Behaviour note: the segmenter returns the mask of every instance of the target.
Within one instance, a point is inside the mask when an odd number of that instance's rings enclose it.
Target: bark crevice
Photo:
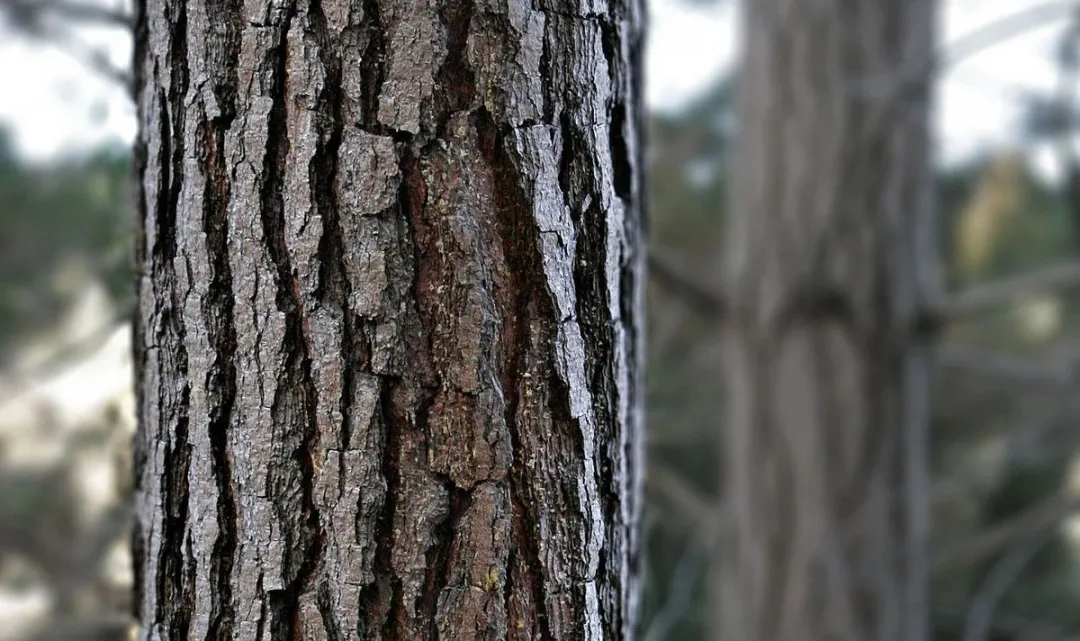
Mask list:
[[[299,633],[301,597],[311,585],[325,545],[325,537],[314,495],[315,472],[319,439],[316,414],[317,398],[312,372],[311,343],[305,329],[310,309],[305,309],[300,287],[287,244],[285,188],[283,183],[292,144],[287,125],[289,107],[289,34],[297,14],[296,3],[291,3],[285,10],[280,26],[275,27],[277,42],[267,62],[272,70],[272,103],[267,122],[268,147],[262,178],[261,207],[262,231],[269,257],[275,268],[277,310],[284,314],[285,350],[281,373],[282,384],[277,385],[271,407],[277,465],[270,470],[271,493],[280,523],[285,526],[282,566],[283,589],[267,591],[272,615],[271,641],[290,641]]]
[[[228,207],[230,196],[229,172],[225,163],[224,132],[205,120],[202,124],[204,152],[210,169],[204,196],[204,230],[207,254],[212,260],[213,277],[202,312],[210,331],[210,340],[214,346],[214,359],[207,383],[207,396],[215,401],[210,410],[208,435],[213,462],[212,469],[218,493],[217,517],[220,530],[211,557],[210,580],[213,587],[210,624],[208,634],[212,638],[230,638],[234,627],[235,610],[232,600],[232,572],[237,544],[237,502],[228,437],[231,428],[236,392],[236,375],[233,355],[236,350],[236,331],[234,323],[232,274],[228,248]]]

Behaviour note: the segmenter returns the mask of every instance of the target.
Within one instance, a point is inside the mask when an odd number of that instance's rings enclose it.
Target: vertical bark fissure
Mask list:
[[[224,132],[204,119],[202,123],[204,151],[210,170],[203,198],[204,218],[203,223],[207,255],[211,258],[213,277],[202,311],[215,355],[207,383],[207,396],[215,401],[210,409],[208,436],[213,462],[212,469],[218,492],[217,517],[220,530],[211,553],[210,581],[213,586],[209,638],[231,638],[235,615],[232,599],[232,572],[237,544],[237,502],[228,439],[236,393],[236,374],[233,356],[237,345],[233,306],[232,272],[228,256],[228,227],[227,214],[230,195],[229,173],[225,163]]]
[[[363,0],[362,4],[366,30],[367,43],[360,58],[364,63],[361,69],[362,79],[362,94],[357,121],[365,130],[374,130],[378,125],[379,93],[385,79],[386,71],[386,49],[385,28],[381,21],[380,0]]]
[[[186,410],[189,400],[189,388],[185,385],[180,401],[182,414],[176,417],[173,439],[165,455],[176,463],[166,474],[163,490],[168,496],[164,507],[166,516],[161,523],[162,527],[161,538],[168,543],[162,549],[163,559],[159,562],[160,574],[156,582],[159,590],[157,606],[165,612],[155,613],[155,619],[169,621],[170,634],[178,638],[186,638],[188,633],[194,596],[194,580],[185,556],[186,531],[188,518],[188,497],[187,476],[190,465],[190,450]]]
[[[185,65],[176,63],[187,58],[187,12],[182,3],[171,21],[170,42],[173,46],[173,63],[169,70],[171,77],[168,92],[160,97],[163,136],[170,142],[162,145],[162,179],[160,193],[165,194],[165,203],[155,214],[157,224],[153,273],[155,286],[162,283],[168,303],[154,311],[158,316],[154,344],[161,350],[175,349],[176,372],[159,372],[159,376],[176,373],[184,382],[178,403],[171,403],[168,398],[159,399],[159,406],[170,408],[170,412],[159,418],[169,431],[150,436],[155,440],[162,439],[168,444],[165,456],[176,462],[170,469],[152,471],[164,474],[165,514],[161,522],[162,529],[159,568],[156,621],[168,621],[171,634],[186,638],[190,627],[194,598],[194,577],[186,548],[189,508],[188,473],[191,461],[188,410],[190,402],[190,388],[186,379],[188,366],[185,346],[185,333],[174,272],[177,246],[176,215],[184,173],[185,151],[183,141],[185,121],[183,110],[176,107],[187,93],[188,74]]]
[[[416,609],[424,618],[427,623],[429,638],[436,641],[439,637],[438,609],[440,596],[450,583],[450,576],[453,560],[452,554],[454,541],[463,517],[472,504],[472,492],[455,487],[452,481],[446,480],[445,488],[450,498],[448,512],[444,519],[434,530],[431,544],[425,553],[425,559],[427,564],[423,589]]]
[[[557,134],[557,140],[559,141],[558,176],[559,185],[564,204],[571,213],[575,226],[579,224],[581,213],[572,201],[573,188],[572,181],[574,175],[575,141],[575,134],[569,113],[564,112],[559,115]]]
[[[267,600],[263,599],[259,605],[259,614],[256,620],[256,626],[255,641],[263,641],[266,634],[266,625],[269,620],[269,605]],[[256,583],[256,593],[263,594],[264,590],[264,577],[262,573],[259,573]]]
[[[280,375],[283,382],[276,389],[271,409],[277,458],[270,471],[271,491],[279,523],[287,526],[284,533],[283,588],[267,593],[272,617],[270,634],[273,641],[292,641],[299,633],[300,599],[309,586],[321,561],[324,539],[318,511],[313,498],[316,454],[319,438],[316,415],[317,395],[312,374],[311,346],[305,327],[310,310],[305,308],[286,239],[286,206],[283,182],[291,146],[287,124],[289,106],[289,34],[298,9],[295,0],[287,6],[277,34],[277,43],[268,55],[272,71],[272,103],[267,123],[268,151],[263,169],[260,213],[263,233],[269,256],[276,269],[277,309],[285,315],[285,356]]]
[[[616,196],[625,203],[632,203],[633,193],[634,164],[627,140],[627,105],[632,96],[630,83],[622,81],[622,66],[629,62],[621,62],[621,41],[617,24],[608,19],[598,19],[601,28],[603,53],[607,64],[609,81],[615,90],[609,106],[610,120],[608,130],[608,140],[612,161],[612,183]]]
[[[446,129],[449,119],[455,112],[468,110],[472,105],[476,92],[476,83],[475,74],[468,60],[468,40],[475,9],[475,0],[459,0],[445,4],[440,10],[440,19],[447,33],[447,55],[437,74],[437,80],[442,91],[444,104],[436,123],[435,140],[445,139],[447,133]]]
[[[230,638],[235,628],[236,612],[233,597],[233,571],[238,543],[237,522],[239,517],[236,487],[228,435],[233,426],[236,391],[235,355],[237,342],[233,305],[233,279],[228,247],[228,213],[231,195],[231,174],[226,153],[226,135],[235,119],[238,76],[236,67],[239,56],[239,10],[229,3],[211,3],[209,9],[226,17],[214,31],[224,48],[221,65],[212,65],[207,71],[211,76],[217,112],[207,117],[204,104],[198,120],[197,154],[206,176],[203,186],[201,225],[211,281],[208,285],[199,309],[213,358],[205,379],[206,397],[211,403],[206,429],[211,461],[211,471],[217,492],[215,504],[217,530],[209,560],[210,607],[207,634],[208,638]]]
[[[357,631],[350,631],[346,632],[342,630],[335,609],[327,582],[323,581],[317,588],[317,592],[316,599],[322,625],[326,632],[326,641],[346,641],[352,638]]]
[[[431,131],[422,128],[421,139],[428,139],[415,156],[411,150],[406,152],[402,165],[403,205],[409,213],[410,236],[414,249],[414,276],[412,294],[419,303],[418,311],[427,341],[427,354],[435,354],[440,311],[437,302],[433,305],[430,290],[434,284],[437,295],[443,286],[436,285],[442,257],[424,256],[424,251],[440,255],[443,251],[438,219],[433,221],[425,176],[425,165],[441,144],[445,144],[452,133],[448,130],[453,114],[470,108],[476,92],[475,76],[469,62],[467,49],[475,8],[473,0],[461,0],[438,6],[438,20],[445,31],[446,54],[435,75],[437,90],[433,101],[434,125]],[[450,585],[455,543],[463,518],[472,505],[472,487],[458,487],[453,477],[433,470],[429,459],[429,471],[437,478],[448,498],[445,514],[433,530],[424,555],[426,563],[423,584],[413,609],[427,622],[427,633],[430,639],[438,639],[440,598]],[[416,428],[426,434],[429,457],[438,447],[431,441],[437,427],[431,420],[432,410],[446,381],[437,380],[421,394]]]
[[[338,176],[338,155],[341,145],[344,126],[341,59],[335,52],[335,43],[329,32],[326,18],[320,0],[311,0],[308,12],[310,24],[326,78],[318,99],[318,112],[321,117],[317,122],[320,143],[313,153],[308,177],[311,187],[311,197],[317,215],[323,222],[323,232],[317,252],[319,279],[314,298],[324,305],[345,313],[348,309],[348,299],[351,287],[346,276],[343,257],[344,253],[339,210],[335,189]],[[345,448],[349,436],[343,426],[341,448]],[[343,376],[350,377],[354,367],[345,367]],[[344,401],[341,410],[345,416],[348,404]],[[344,341],[344,349],[352,349],[348,341]],[[343,390],[343,399],[351,398]]]
[[[530,591],[535,612],[525,612],[539,628],[539,641],[553,641],[546,610],[545,581],[539,550],[533,535],[538,519],[529,491],[536,483],[525,460],[527,453],[520,432],[521,389],[518,382],[527,370],[527,359],[534,337],[530,334],[538,316],[536,294],[546,289],[542,275],[536,274],[539,257],[535,255],[534,229],[529,221],[531,214],[526,207],[528,200],[525,194],[512,191],[518,177],[504,150],[505,138],[485,108],[473,113],[473,124],[477,133],[480,148],[494,176],[496,217],[509,272],[511,300],[505,301],[508,305],[502,331],[507,346],[504,352],[503,385],[506,396],[505,420],[511,441],[514,463],[508,476],[512,509],[512,532],[515,556],[520,563],[521,579],[525,584],[516,587]],[[511,604],[507,603],[507,612],[512,612]]]
[[[353,291],[345,266],[345,251],[340,206],[335,187],[338,180],[338,159],[346,122],[342,84],[343,74],[341,56],[336,53],[335,42],[329,28],[321,0],[311,0],[308,11],[315,40],[319,43],[319,55],[326,77],[319,100],[319,145],[313,154],[308,177],[311,187],[310,195],[317,215],[321,220],[323,232],[317,249],[318,267],[318,281],[314,299],[341,316],[341,392],[336,405],[341,417],[340,435],[337,443],[323,442],[324,448],[344,452],[352,449],[351,439],[355,421],[353,400],[357,390],[356,372],[368,372],[371,359],[359,345],[366,343],[361,323],[348,304]],[[339,638],[343,633],[330,609],[331,600],[325,585],[320,587],[318,604],[329,635]],[[342,498],[349,482],[346,465],[338,467],[338,501]]]
[[[552,51],[553,43],[551,37],[543,37],[542,46],[538,72],[545,85],[554,78],[552,67]],[[555,101],[550,91],[543,91],[542,119],[544,123],[550,124],[554,124],[556,118]]]
[[[430,249],[432,239],[424,218],[427,194],[420,158],[407,143],[398,142],[398,150],[401,176],[398,200],[412,253],[412,280],[408,288],[415,300],[421,300],[422,293],[430,283],[430,257],[424,256],[422,251]],[[408,438],[407,432],[428,435],[430,430],[430,414],[435,395],[433,382],[418,380],[425,378],[420,372],[414,372],[417,380],[402,381],[402,387],[389,395],[394,421],[388,424],[396,445],[394,482],[388,484],[388,493],[400,488],[403,493],[407,491],[401,477],[415,462],[409,460],[402,439]],[[423,584],[413,603],[407,602],[402,579],[394,574],[394,589],[391,613],[396,633],[403,638],[409,633],[411,621],[419,614],[426,617],[431,613],[427,633],[432,635],[436,624],[434,613],[437,606],[436,577],[445,574],[443,567],[452,532],[446,533],[447,514],[442,522],[436,525],[424,553],[426,563]],[[429,369],[428,355],[432,347],[432,319],[426,318],[421,305],[418,312],[422,326],[422,353],[415,353],[410,356],[414,363],[423,361],[422,369]],[[396,524],[398,515],[391,511],[391,525]]]
[[[408,427],[404,417],[395,415],[393,396],[395,388],[401,380],[383,377],[380,382],[379,406],[380,410],[379,423],[385,431],[385,441],[381,466],[381,472],[387,484],[384,503],[374,531],[376,547],[374,571],[375,581],[360,593],[361,638],[403,639],[402,631],[404,623],[400,612],[402,601],[401,585],[392,568],[392,554],[395,544],[394,522],[398,506],[401,482],[398,466],[402,457],[401,434]],[[380,625],[375,620],[376,614],[385,617]]]
[[[159,237],[163,247],[175,252],[177,227],[176,220],[181,186],[185,175],[184,168],[185,154],[184,143],[185,113],[181,106],[188,92],[189,72],[186,65],[188,54],[188,32],[186,4],[181,2],[176,6],[177,15],[170,20],[171,30],[169,39],[174,48],[169,72],[171,76],[168,93],[160,99],[165,112],[162,119],[163,153],[172,150],[171,159],[161,167],[169,172],[163,175],[163,184],[168,187],[168,202],[164,209],[158,211]],[[170,260],[175,254],[169,254]]]

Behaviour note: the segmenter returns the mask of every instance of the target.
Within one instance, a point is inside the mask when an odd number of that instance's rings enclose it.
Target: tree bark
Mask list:
[[[936,294],[932,186],[928,133],[933,7],[932,0],[752,0],[746,9],[746,47],[739,82],[739,138],[725,254],[731,309],[724,340],[728,389],[725,455],[731,520],[718,582],[721,639],[745,641],[919,641],[926,638],[926,546],[928,541],[925,440],[927,427],[928,341],[914,332],[919,309]]]
[[[142,230],[139,246],[137,501],[136,571],[141,639],[542,640],[632,638],[636,594],[643,238],[640,134],[642,11],[637,0],[236,0],[164,0],[138,3],[135,58],[141,133],[137,144]]]

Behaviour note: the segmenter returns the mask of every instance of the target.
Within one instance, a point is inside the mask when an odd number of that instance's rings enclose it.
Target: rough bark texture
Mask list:
[[[539,640],[632,638],[637,548],[642,254],[639,63],[643,20],[637,0],[157,0],[139,7],[136,58],[141,130],[137,153],[141,181],[140,304],[136,333],[140,424],[137,446],[138,527],[135,540],[142,639]]]
[[[729,389],[726,455],[732,523],[720,580],[721,638],[731,641],[921,641],[926,631],[925,587],[927,528],[925,500],[926,347],[913,330],[918,309],[932,292],[935,263],[933,253],[927,84],[912,79],[928,72],[932,46],[932,0],[752,0],[747,7],[747,47],[739,83],[740,136],[726,254],[733,313],[725,339]]]

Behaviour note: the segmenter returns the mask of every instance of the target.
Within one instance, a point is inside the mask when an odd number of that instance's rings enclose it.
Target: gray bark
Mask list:
[[[135,56],[141,133],[137,147],[143,229],[139,248],[137,500],[136,571],[141,639],[409,640],[632,638],[636,591],[640,400],[642,245],[639,67],[643,20],[638,0],[245,0],[159,0],[139,4]]]
[[[743,641],[919,641],[926,638],[926,516],[927,342],[917,332],[919,312],[935,288],[928,117],[933,8],[932,0],[829,0],[818,2],[752,0],[747,9],[747,43],[739,85],[739,141],[734,180],[733,208],[726,237],[731,315],[724,339],[729,387],[726,453],[731,519],[719,581],[720,638]]]

